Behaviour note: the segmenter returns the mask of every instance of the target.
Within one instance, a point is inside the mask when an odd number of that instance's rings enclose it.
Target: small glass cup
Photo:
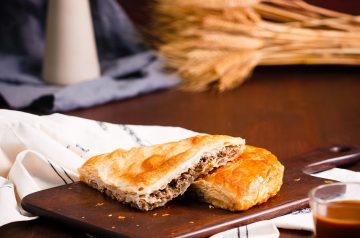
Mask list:
[[[317,238],[338,238],[342,237],[351,238],[360,238],[360,183],[334,183],[332,184],[322,185],[315,188],[309,193],[310,200],[310,204],[313,214],[315,226],[315,233]]]

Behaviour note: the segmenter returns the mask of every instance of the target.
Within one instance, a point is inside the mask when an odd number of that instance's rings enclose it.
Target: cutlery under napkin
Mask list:
[[[36,218],[22,210],[16,198],[16,194],[20,199],[29,194],[44,189],[61,185],[78,180],[77,168],[81,166],[85,160],[94,155],[119,148],[128,149],[135,146],[157,144],[193,136],[199,133],[178,127],[148,126],[114,124],[90,120],[59,114],[54,114],[46,116],[38,116],[22,112],[7,110],[0,110],[0,226],[16,221],[24,221]],[[282,228],[304,230],[313,230],[313,225],[310,209],[306,209],[268,221],[262,221],[216,234],[214,238],[240,237],[265,238],[279,237],[279,232],[276,227]],[[336,168],[331,170],[316,174],[316,176],[340,181],[360,181],[360,173]]]

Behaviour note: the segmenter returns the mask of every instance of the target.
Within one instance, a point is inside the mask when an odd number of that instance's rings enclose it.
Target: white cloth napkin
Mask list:
[[[21,199],[28,194],[44,189],[69,183],[78,180],[77,168],[81,166],[85,160],[94,155],[113,151],[118,148],[128,149],[135,146],[144,145],[149,145],[173,141],[199,134],[195,132],[178,127],[146,126],[115,124],[95,121],[58,114],[54,114],[47,116],[38,116],[22,112],[7,110],[0,110],[0,226],[11,222],[28,220],[36,218],[22,210],[19,204]],[[214,235],[215,238],[228,237],[237,237],[241,235],[252,238],[279,237],[279,233],[276,227],[292,229],[301,229],[312,230],[312,218],[309,210],[304,210],[268,221],[262,221]],[[335,169],[316,175],[336,180],[335,176],[341,173],[341,181],[349,181],[349,178],[357,177],[359,182],[359,173],[348,175],[347,171]]]
[[[278,238],[280,234],[273,222],[269,221],[259,221],[261,222],[256,222],[249,225],[244,226],[232,229],[213,235],[211,238],[255,238]]]
[[[8,110],[0,110],[0,226],[12,222],[32,219],[29,214],[23,211],[19,205],[21,199],[28,194],[44,189],[69,183],[78,180],[77,168],[81,166],[85,160],[96,154],[110,152],[118,148],[128,149],[135,146],[157,144],[177,140],[199,134],[192,131],[176,127],[150,126],[118,125],[57,114],[46,116],[38,116],[21,112]]]

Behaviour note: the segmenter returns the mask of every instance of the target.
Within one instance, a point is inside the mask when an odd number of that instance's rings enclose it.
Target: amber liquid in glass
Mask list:
[[[315,216],[316,234],[316,238],[360,238],[360,201],[354,200],[345,200],[343,201],[337,201],[329,202],[326,208],[326,216]]]

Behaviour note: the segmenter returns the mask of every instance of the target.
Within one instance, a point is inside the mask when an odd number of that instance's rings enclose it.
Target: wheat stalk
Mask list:
[[[150,40],[167,59],[168,65],[178,71],[183,79],[182,89],[194,91],[202,91],[214,87],[220,91],[228,90],[240,85],[246,80],[257,65],[319,64],[331,64],[360,65],[360,17],[334,11],[311,5],[301,0],[200,0],[157,0],[155,6],[153,20],[149,27],[144,30]]]

